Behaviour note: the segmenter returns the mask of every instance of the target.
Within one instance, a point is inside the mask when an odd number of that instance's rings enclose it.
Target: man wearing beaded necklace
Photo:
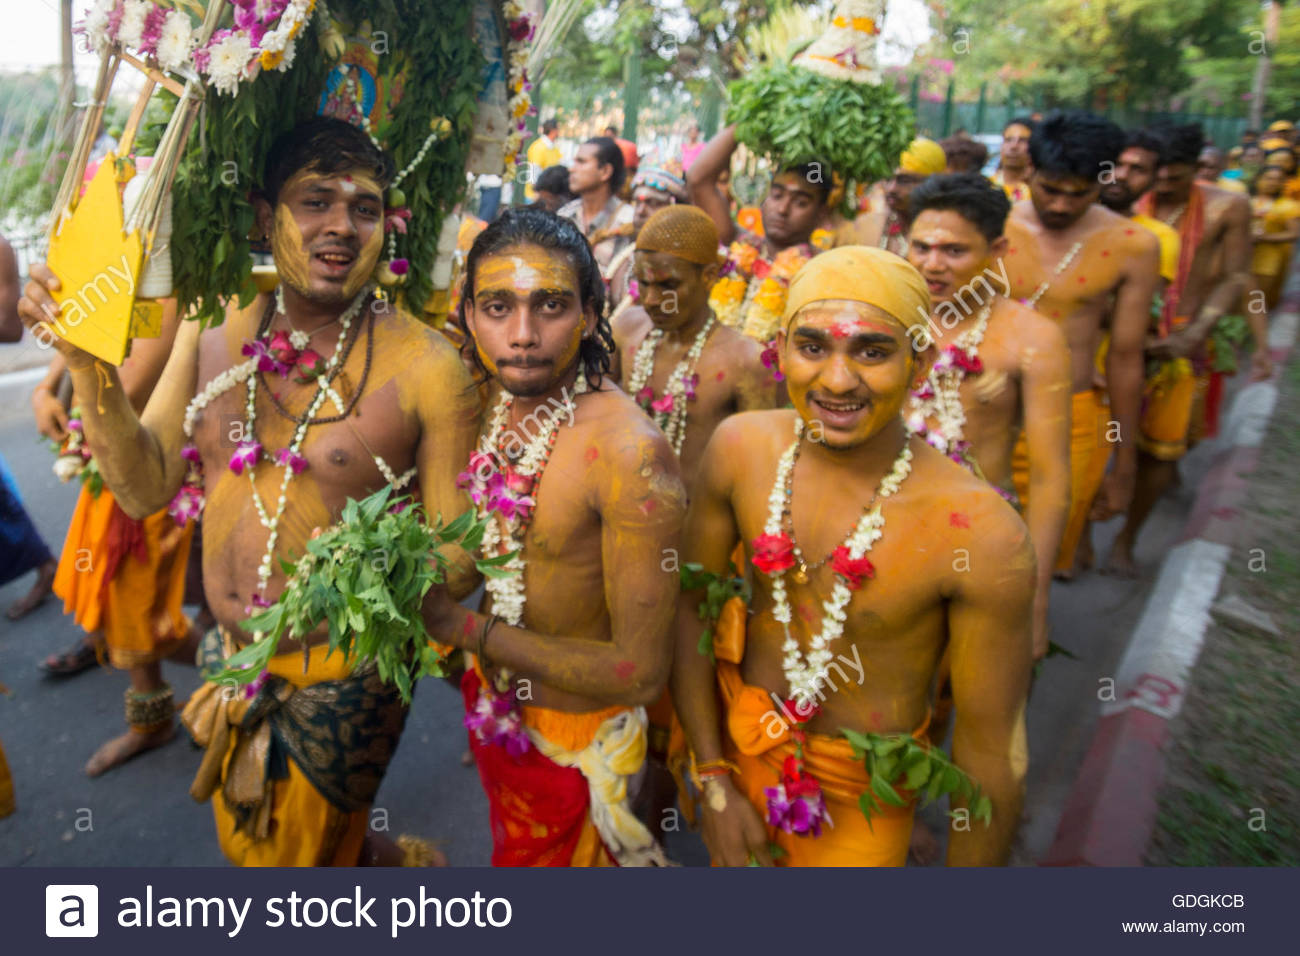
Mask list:
[[[203,542],[205,591],[220,628],[207,636],[199,655],[213,664],[250,639],[240,623],[278,594],[286,582],[277,560],[301,554],[312,530],[335,523],[347,499],[361,499],[387,484],[418,481],[417,493],[429,514],[458,515],[467,503],[455,486],[457,468],[472,447],[478,419],[471,376],[443,336],[373,295],[370,280],[383,242],[383,190],[393,173],[392,161],[363,132],[337,119],[315,118],[284,134],[271,149],[257,209],[257,224],[270,235],[282,296],[261,295],[245,310],[232,303],[221,326],[202,330],[197,322],[184,322],[164,372],[142,416],[132,412],[114,369],[56,338],[83,403],[85,433],[105,480],[126,513],[138,517],[156,512],[181,491],[206,496]],[[379,681],[374,665],[354,667],[337,654],[326,660],[325,628],[300,640],[285,639],[252,697],[206,682],[192,697],[183,718],[196,739],[208,748],[191,793],[197,800],[211,797],[223,853],[239,865],[348,865],[401,862],[404,852],[367,828],[370,809],[406,716],[396,689]],[[59,282],[47,269],[35,269],[22,304],[24,320],[33,328],[58,313],[49,293]],[[461,555],[449,567],[451,593],[464,594],[473,586],[471,562]],[[196,450],[182,456],[188,433]]]
[[[929,318],[929,295],[917,271],[894,254],[867,247],[839,247],[812,260],[792,281],[777,345],[794,409],[740,414],[722,421],[706,449],[684,532],[685,558],[724,578],[734,543],[741,539],[756,570],[750,614],[736,601],[724,608],[712,638],[712,656],[700,651],[699,593],[685,593],[679,605],[672,689],[702,791],[704,837],[716,864],[770,864],[769,840],[781,847],[780,865],[902,865],[907,855],[917,784],[866,819],[858,798],[900,783],[899,766],[883,769],[874,785],[842,729],[890,748],[910,747],[927,727],[932,680],[941,654],[950,652],[956,709],[951,783],[968,774],[991,802],[991,822],[955,826],[948,845],[949,864],[1003,864],[1018,822],[1027,762],[1024,711],[1032,654],[1030,621],[1035,572],[1033,549],[1023,521],[995,490],[908,432],[900,414],[909,392],[925,380],[934,352],[913,347]],[[953,804],[960,820],[969,807]]]
[[[1069,351],[1061,329],[1037,312],[1010,299],[996,289],[1007,244],[1003,231],[1011,205],[1004,193],[977,173],[931,177],[911,195],[916,216],[910,232],[908,261],[919,270],[930,292],[934,314],[929,328],[941,356],[922,391],[913,395],[906,418],[910,428],[960,463],[970,462],[986,480],[1009,495],[1013,490],[1011,454],[1022,427],[1029,447],[1031,497],[1024,514],[1040,562],[1034,609],[1034,655],[1037,660],[1048,651],[1047,613],[1052,573],[1069,502]],[[946,392],[955,378],[957,392],[949,399]]]
[[[780,387],[762,363],[761,345],[731,328],[718,324],[709,305],[709,291],[718,273],[717,231],[710,217],[695,206],[676,206],[656,212],[638,235],[635,273],[641,293],[641,302],[618,317],[613,327],[623,387],[665,432],[680,460],[683,477],[688,489],[709,436],[720,421],[735,412],[777,407]]]
[[[676,550],[686,500],[675,455],[666,439],[635,403],[608,379],[612,346],[599,267],[586,240],[572,223],[538,210],[510,210],[478,237],[467,259],[460,320],[473,345],[474,360],[495,387],[485,432],[462,477],[489,523],[482,542],[485,554],[516,553],[508,577],[488,579],[483,613],[468,612],[434,588],[424,610],[429,627],[476,656],[463,681],[471,748],[490,804],[494,865],[639,865],[665,862],[660,848],[627,804],[628,780],[640,771],[646,756],[646,706],[659,698],[669,672],[677,574],[663,564]]]
[[[1087,519],[1102,520],[1125,511],[1132,496],[1136,471],[1136,433],[1143,375],[1142,348],[1158,271],[1158,241],[1149,231],[1096,204],[1103,178],[1112,172],[1124,142],[1124,133],[1112,123],[1088,113],[1051,113],[1036,127],[1029,145],[1033,168],[1028,180],[1032,197],[1014,204],[1006,229],[1008,247],[1004,260],[1012,295],[1062,326],[1071,351],[1070,509],[1055,562],[1055,576],[1066,580],[1074,576],[1078,545]],[[1032,507],[1028,455],[1023,437],[1014,452],[1013,475],[1020,500]],[[1105,391],[1094,384],[1094,360],[1106,327],[1110,332]],[[1105,472],[1113,450],[1115,459],[1109,474]]]

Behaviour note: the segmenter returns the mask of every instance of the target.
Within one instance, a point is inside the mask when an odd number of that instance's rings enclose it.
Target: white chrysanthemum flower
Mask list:
[[[239,82],[243,78],[251,56],[251,45],[247,34],[237,33],[224,38],[210,49],[209,73],[213,86],[220,92],[235,95]]]
[[[117,38],[126,48],[134,50],[139,48],[142,42],[145,23],[146,18],[152,8],[152,0],[126,0]]]
[[[173,10],[165,17],[158,46],[157,57],[162,68],[166,70],[178,70],[189,63],[194,39],[194,35],[188,15],[179,10]]]
[[[112,39],[108,33],[109,18],[115,4],[115,0],[98,0],[95,4],[87,13],[80,26],[81,31],[96,52],[101,52]]]
[[[277,68],[278,72],[285,72],[292,66],[296,53],[296,40],[291,38],[284,47],[283,54],[283,58]]]

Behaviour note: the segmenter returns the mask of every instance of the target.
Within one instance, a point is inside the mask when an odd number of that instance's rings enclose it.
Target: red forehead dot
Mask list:
[[[716,375],[716,380],[720,382],[724,380],[725,376],[725,371],[719,371]]]
[[[1101,255],[1103,257],[1107,257],[1111,254],[1109,250],[1102,250]]]
[[[1129,228],[1125,230],[1125,235],[1130,235],[1134,234],[1135,229]]]
[[[1086,282],[1086,277],[1082,276],[1078,276],[1078,281],[1081,285],[1082,284]]]
[[[599,457],[599,453],[596,447],[593,446],[587,449],[584,456],[586,462],[589,464]]]
[[[970,519],[966,514],[958,512],[951,512],[949,518],[950,526],[955,528],[968,529],[971,525]]]

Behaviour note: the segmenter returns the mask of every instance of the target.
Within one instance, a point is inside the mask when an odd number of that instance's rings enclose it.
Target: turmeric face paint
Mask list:
[[[303,236],[291,211],[286,204],[280,203],[276,205],[272,239],[273,256],[281,281],[303,295],[309,294],[309,256],[304,246]]]
[[[905,327],[883,311],[860,302],[844,300],[818,301],[798,311],[779,338],[779,345],[790,401],[807,424],[819,423],[828,447],[847,448],[864,443],[899,415],[912,381],[916,362]]]
[[[499,253],[485,256],[476,265],[470,312],[477,351],[485,366],[511,393],[526,397],[544,394],[571,369],[577,358],[587,322],[581,303],[576,270],[565,255],[530,243],[508,248]]]
[[[272,248],[280,278],[302,295],[326,299],[353,298],[373,273],[383,248],[383,189],[371,175],[360,170],[326,176],[307,168],[294,174],[281,188],[274,218]],[[332,252],[353,258],[349,264],[344,260],[327,261],[321,255]]]

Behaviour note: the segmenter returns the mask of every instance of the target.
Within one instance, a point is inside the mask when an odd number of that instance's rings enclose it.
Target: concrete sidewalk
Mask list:
[[[1042,862],[1047,865],[1141,866],[1156,820],[1157,798],[1165,776],[1164,750],[1171,722],[1179,712],[1210,621],[1210,615],[1239,526],[1237,518],[1278,393],[1276,381],[1295,344],[1300,315],[1300,271],[1293,271],[1286,296],[1271,318],[1269,347],[1276,369],[1272,380],[1247,384],[1233,398],[1210,469],[1198,486],[1196,500],[1179,541],[1169,552],[1108,693],[1101,695],[1101,716],[1075,782],[1067,798],[1053,843]]]

